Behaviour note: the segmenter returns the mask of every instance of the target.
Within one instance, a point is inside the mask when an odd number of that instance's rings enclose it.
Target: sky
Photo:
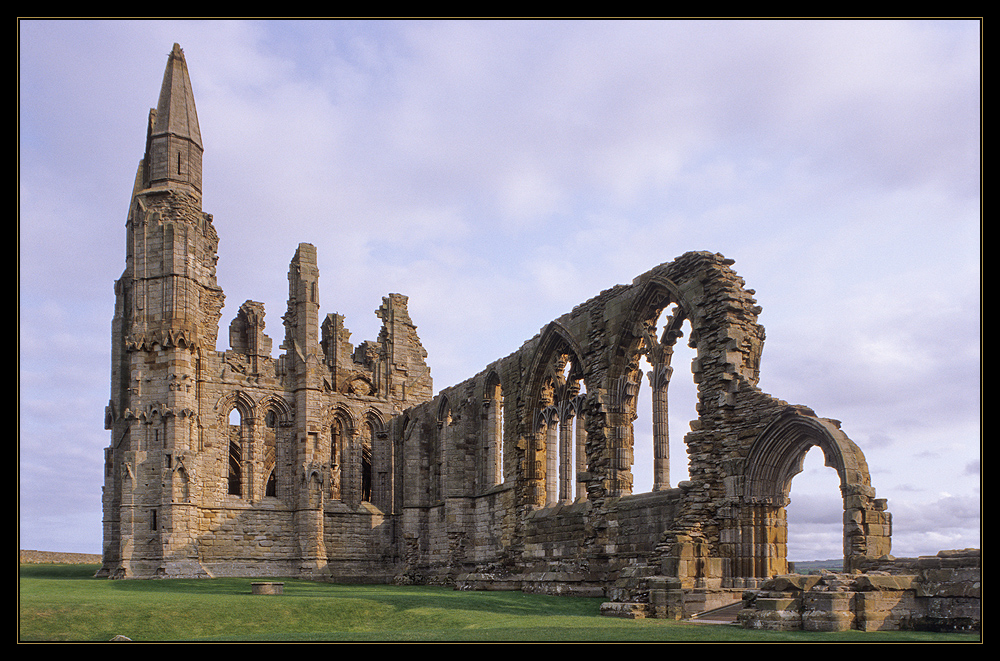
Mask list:
[[[438,390],[465,380],[511,352],[573,306],[691,250],[722,252],[756,295],[766,333],[759,388],[837,421],[867,457],[873,485],[893,516],[893,555],[907,557],[981,545],[981,25],[977,20],[495,21],[19,21],[18,319],[19,323],[19,548],[100,554],[104,449],[111,441],[102,421],[109,396],[113,286],[124,270],[126,216],[150,107],[155,107],[168,54],[175,41],[186,51],[205,149],[203,206],[220,234],[218,280],[226,295],[217,350],[228,349],[228,325],[244,300],[263,301],[276,354],[283,335],[288,266],[300,242],[318,249],[321,313],[343,313],[354,343],[376,339],[380,323],[374,312],[388,292],[405,293]],[[842,506],[835,473],[814,448],[793,481],[789,511],[789,560],[840,558]],[[683,437],[696,413],[689,349],[681,345],[675,357],[670,396],[671,482],[686,478]],[[636,422],[636,492],[651,488],[651,433],[646,412]]]

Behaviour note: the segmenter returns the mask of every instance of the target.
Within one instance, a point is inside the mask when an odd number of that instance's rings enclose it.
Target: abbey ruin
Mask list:
[[[757,386],[765,330],[756,322],[760,308],[727,258],[708,252],[690,252],[601,293],[544,326],[538,335],[462,383],[434,392],[424,350],[403,294],[387,294],[376,312],[383,324],[378,338],[353,344],[342,315],[321,316],[317,248],[304,242],[290,259],[288,301],[277,358],[265,326],[263,304],[246,300],[228,326],[228,350],[216,350],[224,294],[216,282],[218,238],[212,216],[202,211],[202,141],[186,62],[180,47],[173,45],[156,109],[150,111],[145,147],[128,212],[125,271],[115,284],[111,392],[104,422],[111,435],[105,461],[103,566],[98,575],[116,578],[284,576],[343,582],[441,583],[464,589],[507,589],[605,597],[610,611],[671,618],[747,599],[746,590],[776,590],[773,580],[787,574],[785,513],[790,485],[808,449],[818,445],[840,478],[843,501],[843,576],[888,575],[892,517],[872,486],[865,457],[834,421],[765,394]],[[681,336],[697,353],[691,367],[698,389],[698,415],[684,439],[689,459],[689,480],[670,484],[666,395],[675,367],[671,355]],[[655,486],[651,492],[633,495],[633,429],[640,386],[653,390]],[[892,588],[918,603],[917,578]],[[853,597],[847,628],[856,627],[864,620]],[[774,618],[746,616],[748,626],[767,626]],[[844,628],[843,618],[828,617],[822,626]],[[798,626],[804,626],[802,594],[798,594]],[[653,370],[640,373],[643,357]]]

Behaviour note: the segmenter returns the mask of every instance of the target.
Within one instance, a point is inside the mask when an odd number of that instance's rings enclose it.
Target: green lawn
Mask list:
[[[599,616],[600,599],[557,597],[509,592],[460,592],[444,587],[412,586],[353,586],[284,579],[284,595],[252,596],[249,579],[114,581],[93,578],[97,565],[19,565],[19,641],[107,641],[119,634],[136,641],[536,641],[541,642],[622,641],[844,642],[849,641],[892,642],[979,642],[979,636],[900,632],[786,633],[747,631],[727,625],[700,625],[659,620],[627,620]]]

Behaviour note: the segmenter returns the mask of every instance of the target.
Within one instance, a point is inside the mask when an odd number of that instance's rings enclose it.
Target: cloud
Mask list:
[[[456,384],[511,351],[577,303],[692,249],[723,252],[757,295],[767,336],[760,375],[763,390],[836,419],[866,453],[880,496],[928,496],[930,474],[959,496],[974,498],[967,469],[980,455],[980,38],[973,21],[21,21],[19,49],[19,231],[22,514],[48,495],[35,472],[65,466],[44,448],[69,444],[102,461],[114,281],[124,269],[124,219],[150,107],[155,105],[167,52],[178,41],[189,60],[205,147],[205,205],[220,235],[218,277],[227,297],[220,336],[244,299],[265,302],[270,337],[281,339],[289,262],[299,241],[318,246],[322,310],[345,314],[355,341],[375,338],[379,325],[372,312],[387,292],[406,293],[438,388]],[[675,367],[671,409],[674,475],[684,474],[683,434],[694,412],[694,384]],[[82,483],[67,478],[64,500],[100,494],[100,466]],[[100,510],[95,505],[89,546],[99,548]]]

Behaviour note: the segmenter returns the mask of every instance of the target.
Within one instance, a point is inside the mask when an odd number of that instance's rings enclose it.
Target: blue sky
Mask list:
[[[980,545],[981,369],[981,27],[978,21],[26,21],[19,22],[19,464],[21,548],[100,553],[104,409],[109,393],[113,284],[124,268],[124,224],[149,109],[155,105],[168,52],[176,41],[186,51],[205,145],[204,204],[220,235],[218,279],[226,294],[223,330],[246,299],[265,302],[269,335],[280,345],[289,263],[299,242],[314,243],[319,253],[322,313],[344,313],[355,343],[378,336],[375,310],[388,292],[406,293],[438,389],[455,384],[516,349],[549,321],[590,297],[690,250],[708,250],[729,256],[760,304],[767,334],[759,386],[768,393],[835,419],[866,454],[875,488],[894,514],[893,554],[909,556]],[[792,487],[790,558],[804,561],[840,555],[840,513],[836,481],[812,452]],[[673,482],[685,477],[683,439],[696,397],[683,352],[676,357],[670,404]],[[637,490],[649,489],[647,421],[637,420]]]

